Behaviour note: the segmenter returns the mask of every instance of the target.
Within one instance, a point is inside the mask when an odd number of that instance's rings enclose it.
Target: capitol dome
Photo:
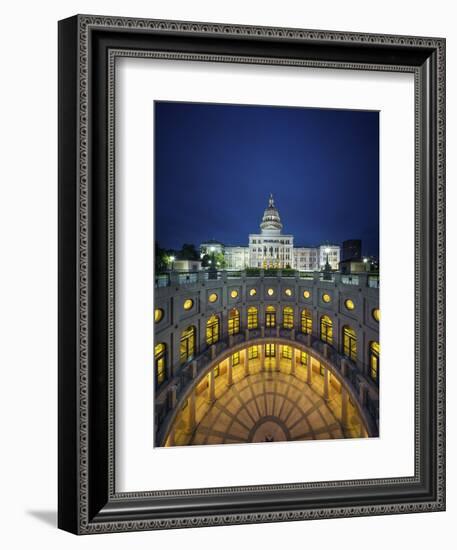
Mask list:
[[[276,235],[280,234],[283,226],[281,222],[278,210],[275,206],[274,201],[272,194],[270,194],[269,202],[268,206],[265,210],[260,226],[262,234],[272,235]]]

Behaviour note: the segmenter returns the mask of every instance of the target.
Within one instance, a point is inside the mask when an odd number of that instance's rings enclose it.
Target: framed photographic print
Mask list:
[[[444,308],[445,39],[77,15],[59,22],[59,528],[80,534],[445,510]]]

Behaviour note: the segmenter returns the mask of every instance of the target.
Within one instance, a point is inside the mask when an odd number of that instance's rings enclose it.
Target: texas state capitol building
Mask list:
[[[228,246],[216,241],[208,241],[201,244],[200,249],[201,256],[213,252],[224,254],[227,269],[264,268],[289,268],[304,271],[313,271],[322,269],[325,265],[327,260],[334,271],[338,269],[340,258],[340,245],[322,244],[316,247],[294,247],[294,236],[289,234],[282,234],[283,227],[278,210],[275,205],[271,194],[260,225],[260,234],[249,234],[249,246]]]
[[[377,437],[379,433],[379,380],[380,374],[379,311],[379,276],[372,272],[344,273],[321,268],[329,253],[329,263],[334,266],[339,254],[339,248],[334,255],[320,248],[307,249],[301,264],[301,250],[293,248],[293,236],[283,235],[279,214],[271,196],[262,220],[260,233],[251,235],[243,253],[253,270],[229,268],[219,272],[215,269],[190,272],[171,271],[156,275],[154,298],[154,446],[227,444],[363,437]],[[215,243],[207,243],[216,249]]]

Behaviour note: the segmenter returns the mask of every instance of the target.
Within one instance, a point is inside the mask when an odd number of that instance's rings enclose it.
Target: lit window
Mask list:
[[[186,299],[183,304],[183,308],[186,310],[190,310],[193,306],[193,302],[194,303],[192,299]]]
[[[292,348],[289,346],[281,346],[282,350],[282,357],[288,359],[292,359]]]
[[[240,364],[240,354],[239,352],[235,352],[232,356],[232,366],[236,366],[236,365]]]
[[[258,346],[252,346],[248,348],[248,359],[253,359],[258,358],[259,354]]]
[[[320,332],[321,340],[331,345],[333,341],[333,325],[332,321],[329,316],[325,315],[321,317],[320,324]]]
[[[265,311],[265,324],[267,328],[274,328],[276,325],[276,312],[274,307],[272,306],[267,306],[266,310]]]
[[[228,331],[229,335],[231,335],[238,334],[240,330],[240,316],[239,312],[236,308],[232,308],[229,313],[228,326]]]
[[[210,303],[213,303],[217,301],[218,297],[219,296],[215,293],[211,293],[213,294],[210,294],[208,299]]]
[[[265,356],[268,357],[275,357],[276,353],[276,348],[275,344],[265,344]]]
[[[166,377],[166,346],[164,343],[160,343],[155,346],[155,373],[157,386],[161,384],[165,381]]]
[[[249,307],[248,310],[248,329],[254,329],[258,328],[258,311],[256,307]]]
[[[379,343],[375,341],[371,341],[369,345],[369,356],[370,374],[371,378],[375,381],[379,381],[380,354],[380,347]]]
[[[355,309],[355,305],[352,299],[346,299],[344,303],[346,308],[346,309],[350,310],[354,310]]]
[[[307,334],[311,334],[312,332],[312,315],[310,311],[306,309],[305,308],[302,312],[301,317],[301,329],[302,333]]]
[[[322,299],[325,303],[329,303],[331,300],[331,296],[329,294],[325,293],[322,295]]]
[[[208,320],[206,326],[206,341],[209,346],[215,343],[219,340],[220,330],[220,323],[219,319],[216,315],[212,315]]]
[[[267,291],[267,293],[269,296],[273,296],[274,292],[275,291],[271,288],[270,287]]]
[[[305,366],[308,364],[308,354],[304,352],[301,352],[300,361],[301,364]]]
[[[343,326],[343,351],[344,355],[354,361],[356,361],[357,357],[357,337],[355,332],[352,328],[348,326]]]
[[[286,291],[285,292],[286,296],[290,296],[288,297],[292,296],[292,290],[288,288],[284,290]]]
[[[309,299],[311,295],[310,291],[306,290],[303,293],[303,295],[305,299]]]
[[[283,328],[288,329],[289,329],[293,328],[294,322],[294,313],[292,308],[290,307],[285,307],[283,310]]]
[[[249,292],[250,296],[255,296],[257,294],[257,290],[255,288],[251,288]]]
[[[380,309],[376,308],[374,310],[373,308],[372,314],[373,318],[378,322],[380,321]]]
[[[230,294],[232,296],[230,297],[234,299],[238,297],[238,291],[236,290],[232,290]]]
[[[192,359],[195,353],[196,331],[195,326],[189,326],[182,332],[180,340],[180,363],[183,364]]]
[[[154,319],[157,324],[159,322],[163,319],[164,315],[164,310],[160,308],[156,308],[154,314]]]

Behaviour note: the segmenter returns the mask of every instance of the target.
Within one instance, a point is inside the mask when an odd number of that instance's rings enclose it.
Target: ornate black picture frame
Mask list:
[[[59,490],[59,528],[78,534],[188,527],[434,511],[445,510],[445,378],[444,306],[445,64],[445,39],[383,35],[78,15],[59,22]],[[117,493],[114,484],[114,260],[114,63],[116,56],[284,65],[414,73],[415,83],[415,350],[415,473],[414,477],[259,486],[191,489],[132,493]]]

